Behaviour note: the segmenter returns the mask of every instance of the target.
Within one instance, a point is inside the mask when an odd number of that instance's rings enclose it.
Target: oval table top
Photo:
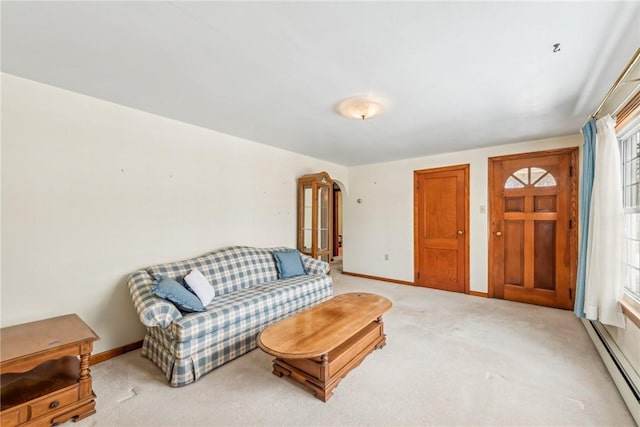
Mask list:
[[[392,307],[392,302],[383,296],[367,293],[347,293],[338,295],[324,302],[292,316],[275,323],[265,328],[258,337],[258,346],[264,351],[274,356],[287,359],[318,357],[334,349],[375,320]]]

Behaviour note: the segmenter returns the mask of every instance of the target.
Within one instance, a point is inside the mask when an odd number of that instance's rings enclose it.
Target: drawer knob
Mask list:
[[[53,402],[49,405],[49,406],[50,409],[54,409],[58,407],[60,404],[61,403],[57,400]]]

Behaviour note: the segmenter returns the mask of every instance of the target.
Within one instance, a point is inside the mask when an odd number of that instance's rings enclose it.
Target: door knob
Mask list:
[[[498,231],[494,234],[498,237],[500,237],[502,234],[502,232]]]
[[[457,233],[458,235],[462,235],[463,233],[463,231],[462,230],[458,230]]]

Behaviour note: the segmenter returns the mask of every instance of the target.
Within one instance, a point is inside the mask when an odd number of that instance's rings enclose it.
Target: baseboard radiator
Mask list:
[[[640,377],[631,366],[628,361],[603,325],[597,322],[582,319],[584,326],[592,340],[611,376],[619,391],[630,411],[636,423],[640,426]]]

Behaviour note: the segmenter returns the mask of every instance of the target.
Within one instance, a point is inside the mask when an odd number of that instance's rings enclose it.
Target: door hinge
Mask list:
[[[572,290],[572,288],[569,288],[569,296],[570,300],[573,299]]]
[[[571,166],[569,168],[569,174],[572,178],[574,174],[574,168],[575,167]]]
[[[420,189],[420,181],[417,181],[417,189]]]
[[[573,219],[570,219],[569,222],[569,228],[572,229],[574,228],[574,223]]]
[[[416,275],[416,276],[417,281],[420,277],[420,272],[417,272]]]

